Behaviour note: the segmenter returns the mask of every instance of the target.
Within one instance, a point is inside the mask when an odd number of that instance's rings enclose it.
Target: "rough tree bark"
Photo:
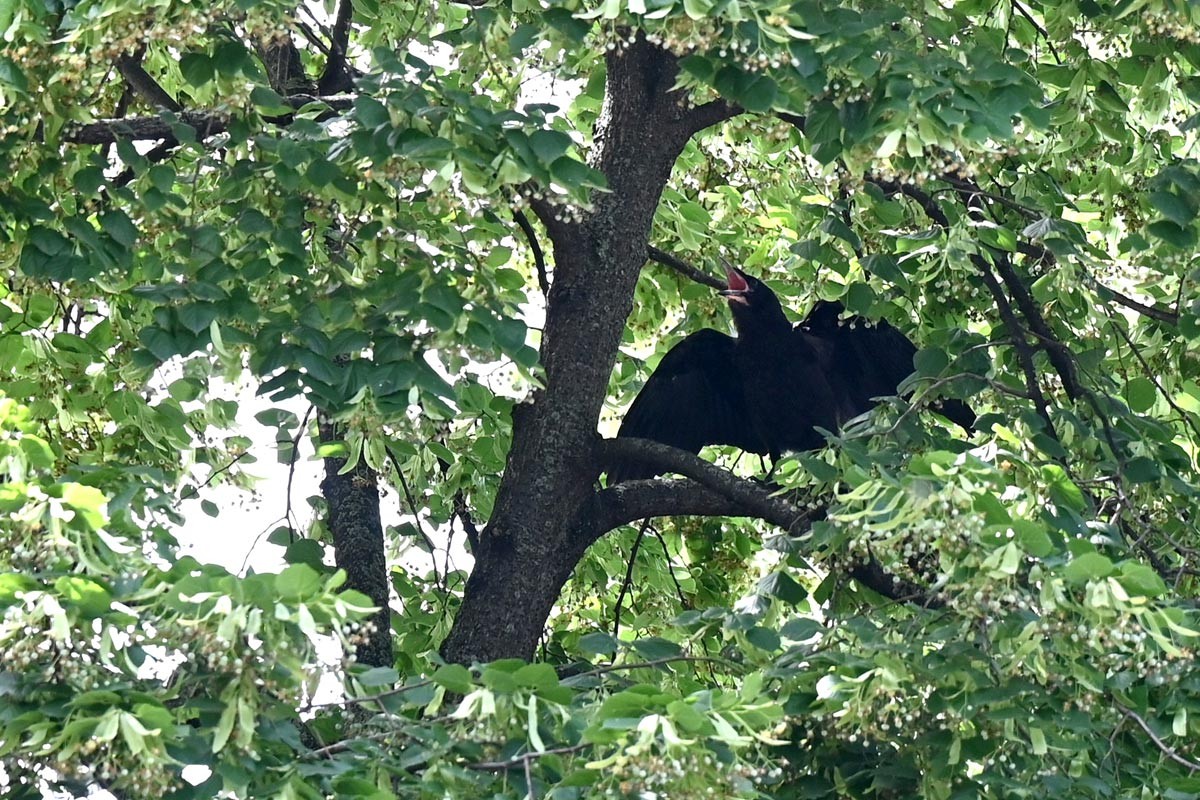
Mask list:
[[[378,609],[372,617],[374,629],[358,647],[356,657],[357,662],[373,666],[391,666],[393,661],[389,599],[388,567],[380,512],[377,476],[360,457],[354,468],[340,475],[347,459],[327,456],[324,460],[326,476],[320,486],[329,508],[328,524],[334,544],[336,566],[347,573],[346,587],[365,593]],[[344,432],[333,422],[323,415],[318,424],[320,440],[324,442],[336,442],[344,439]]]
[[[646,260],[648,235],[659,198],[679,154],[694,132],[734,113],[725,103],[689,109],[681,94],[672,91],[677,72],[674,56],[640,39],[608,55],[605,101],[596,130],[591,165],[606,175],[609,191],[596,194],[593,207],[577,222],[562,222],[540,203],[532,206],[547,227],[555,258],[555,280],[549,294],[541,355],[546,388],[514,414],[513,442],[491,520],[484,532],[459,613],[441,651],[445,659],[466,663],[506,657],[531,658],[552,606],[571,572],[595,536],[595,483],[600,471],[596,426],[639,272]]]

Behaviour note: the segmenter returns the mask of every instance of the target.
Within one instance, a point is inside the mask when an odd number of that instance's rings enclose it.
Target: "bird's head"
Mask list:
[[[782,326],[790,327],[776,294],[760,280],[743,272],[732,265],[726,264],[727,282],[728,288],[719,293],[729,302],[736,326],[741,331],[751,328]]]

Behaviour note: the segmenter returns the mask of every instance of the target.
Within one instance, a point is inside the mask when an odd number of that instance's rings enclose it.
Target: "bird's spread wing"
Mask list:
[[[831,382],[841,396],[850,398],[855,409],[854,415],[863,413],[873,405],[872,398],[896,394],[898,386],[914,371],[913,359],[917,349],[905,335],[884,320],[872,324],[858,317],[839,319],[845,309],[840,303],[821,301],[799,327],[803,330],[829,343],[835,351],[829,372]],[[933,408],[969,432],[973,430],[975,415],[967,405],[960,400],[946,399],[936,402]]]
[[[690,335],[666,353],[628,410],[619,431],[618,436],[646,438],[695,453],[708,444],[728,444],[755,452],[766,452],[765,447],[758,441],[746,411],[743,386],[734,358],[735,339],[713,329],[704,329]],[[621,481],[650,477],[658,474],[652,467],[630,461],[614,464],[608,471],[610,485]]]
[[[838,394],[851,400],[856,416],[871,408],[872,398],[894,395],[899,384],[913,372],[913,357],[917,349],[901,332],[885,321],[871,324],[860,318],[839,319],[845,308],[840,303],[821,301],[798,327],[829,344],[835,353],[830,360],[830,380]]]

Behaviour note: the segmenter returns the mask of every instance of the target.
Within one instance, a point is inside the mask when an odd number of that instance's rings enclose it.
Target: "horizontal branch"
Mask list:
[[[801,508],[786,497],[778,496],[774,486],[741,478],[686,451],[648,440],[626,437],[601,440],[599,454],[601,459],[637,459],[660,469],[686,475],[684,479],[666,480],[657,478],[624,482],[596,493],[590,507],[581,516],[586,522],[587,545],[614,528],[645,518],[659,516],[733,516],[758,518],[777,526],[794,538],[806,533],[814,522],[824,518],[825,508]],[[887,572],[874,559],[851,567],[849,575],[869,589],[898,602],[913,602],[927,608],[937,607],[940,603],[924,589]]]
[[[1138,313],[1168,325],[1177,325],[1179,317],[1177,312],[1142,303],[1112,288],[1107,286],[1092,277],[1091,280],[1102,299],[1110,299],[1123,306]]]
[[[807,529],[810,514],[779,498],[771,497],[765,487],[760,487],[765,503],[752,505],[731,498],[692,479],[647,479],[624,482],[596,494],[594,511],[588,516],[592,524],[589,533],[593,541],[610,530],[648,517],[669,516],[720,516],[761,518],[797,535]]]
[[[744,112],[741,107],[722,99],[718,99],[692,108],[684,115],[683,123],[691,134],[734,117]]]
[[[911,602],[925,608],[942,608],[944,603],[925,589],[887,572],[877,560],[871,557],[868,561],[855,564],[848,570],[848,574],[862,585],[891,600],[899,602]]]
[[[597,454],[601,462],[635,461],[685,476],[687,481],[642,480],[623,483],[598,493],[591,535],[593,540],[615,527],[647,516],[694,515],[753,516],[772,523],[793,535],[803,532],[811,521],[811,513],[774,494],[772,487],[739,477],[689,452],[653,441],[629,437],[601,440]]]
[[[208,111],[186,111],[174,116],[165,114],[160,116],[101,120],[71,127],[64,137],[67,142],[78,144],[111,144],[121,140],[136,141],[161,140],[174,136],[177,125],[182,123],[195,129],[200,139],[224,132],[228,127],[232,117],[228,112]],[[295,110],[311,103],[321,103],[333,110],[344,111],[352,106],[355,97],[348,95],[315,96],[305,93],[284,98],[285,103]]]

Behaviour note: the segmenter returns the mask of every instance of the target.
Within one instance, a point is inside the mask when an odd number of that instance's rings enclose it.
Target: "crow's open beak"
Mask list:
[[[746,294],[749,292],[750,286],[743,276],[730,266],[726,266],[728,288],[719,292],[719,294],[725,297],[730,303],[739,303],[743,305],[749,305],[749,300]]]

